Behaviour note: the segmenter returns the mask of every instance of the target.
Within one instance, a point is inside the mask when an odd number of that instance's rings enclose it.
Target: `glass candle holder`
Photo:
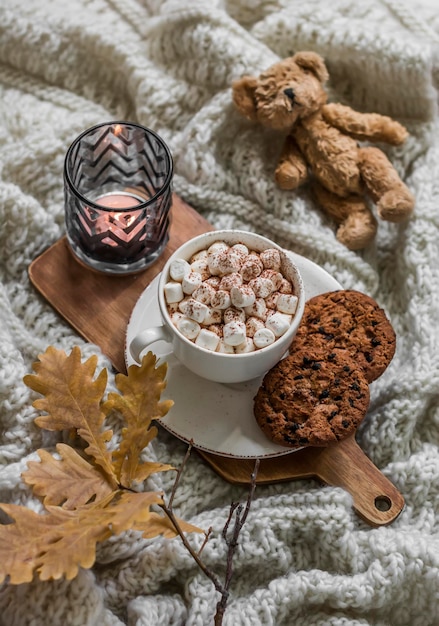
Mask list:
[[[85,131],[72,143],[67,152],[64,165],[64,184],[66,231],[69,246],[77,259],[93,269],[110,274],[124,274],[137,272],[149,267],[160,255],[168,242],[172,199],[173,162],[171,154],[166,144],[155,132],[138,124],[123,122],[110,122],[95,126]]]

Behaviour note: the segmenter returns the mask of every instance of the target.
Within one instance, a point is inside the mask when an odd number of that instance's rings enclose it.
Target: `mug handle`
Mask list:
[[[129,350],[132,357],[137,363],[141,362],[140,354],[150,345],[158,341],[162,340],[168,343],[172,342],[172,336],[164,325],[149,328],[141,332],[132,339],[129,346]]]

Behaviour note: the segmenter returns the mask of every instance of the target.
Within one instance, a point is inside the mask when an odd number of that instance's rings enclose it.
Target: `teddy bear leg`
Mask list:
[[[293,138],[289,136],[284,143],[275,173],[275,179],[278,186],[283,190],[294,190],[306,180],[308,176],[308,170],[306,162]]]
[[[400,178],[398,174],[384,153],[376,147],[359,148],[359,166],[362,178],[370,195],[376,204],[379,217],[384,220],[392,222],[398,222],[403,220],[411,214],[414,208],[414,198],[410,191]]]
[[[344,198],[338,196],[325,188],[319,184],[314,185],[314,194],[319,204],[330,217],[332,217],[338,226],[336,238],[349,249],[354,251],[363,249],[374,239],[377,228],[377,222],[371,211],[362,197],[357,195],[352,194]]]

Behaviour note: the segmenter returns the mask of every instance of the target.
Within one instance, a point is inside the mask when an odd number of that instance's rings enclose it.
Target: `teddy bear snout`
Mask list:
[[[295,98],[295,94],[293,89],[291,88],[287,88],[283,90],[283,93],[288,97],[292,104],[294,104]]]

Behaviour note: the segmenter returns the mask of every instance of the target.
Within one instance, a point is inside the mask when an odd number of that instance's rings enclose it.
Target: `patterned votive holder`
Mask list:
[[[169,236],[173,167],[172,156],[165,142],[153,131],[137,124],[126,122],[110,122],[95,126],[85,131],[72,143],[67,152],[64,165],[64,184],[66,231],[68,242],[73,253],[77,259],[93,269],[110,274],[127,274],[141,271],[153,263],[160,255],[166,246]]]

